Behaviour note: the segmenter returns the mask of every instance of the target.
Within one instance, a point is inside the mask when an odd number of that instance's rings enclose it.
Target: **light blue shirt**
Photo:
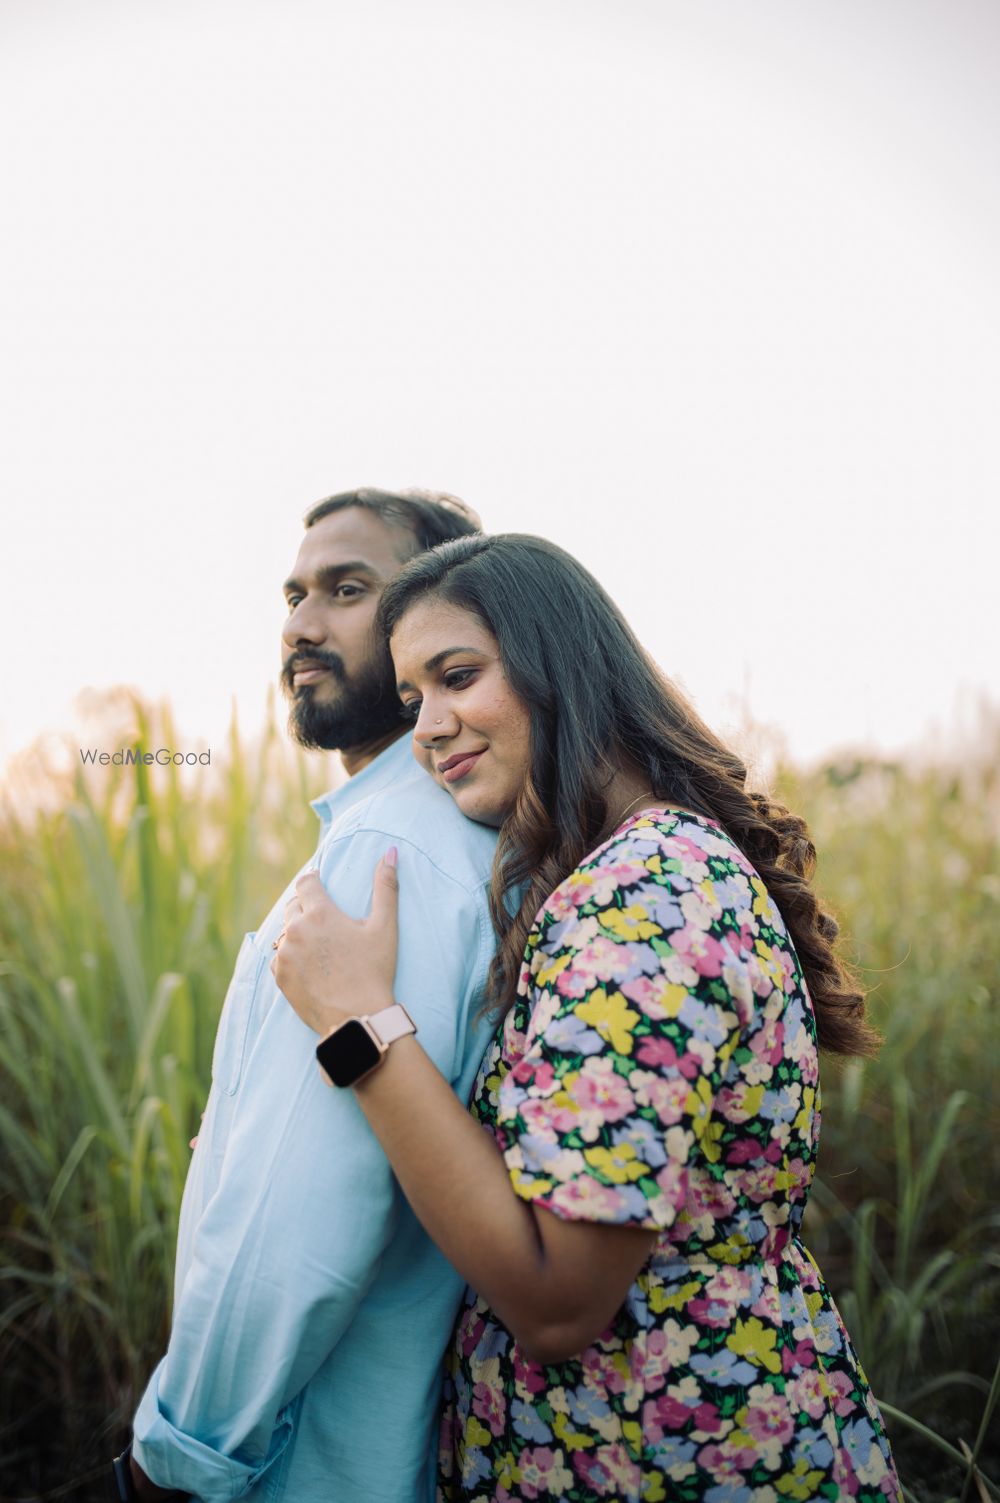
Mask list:
[[[180,1219],[172,1332],[167,1353],[153,1374],[134,1420],[134,1456],[154,1481],[210,1503],[242,1497],[310,1503],[419,1503],[432,1498],[440,1371],[463,1283],[414,1218],[351,1090],[331,1089],[320,1077],[314,1054],[316,1039],[277,990],[269,965],[291,884],[258,931],[244,938],[221,1016],[212,1066],[213,1086],[186,1183]],[[405,736],[338,790],[314,803],[323,825],[315,861],[330,896],[354,918],[368,911],[374,867],[391,843],[399,848],[400,942],[395,994],[417,1022],[419,1041],[464,1102],[493,1029],[479,1010],[494,939],[486,898],[496,834],[462,817],[451,798],[416,765]]]

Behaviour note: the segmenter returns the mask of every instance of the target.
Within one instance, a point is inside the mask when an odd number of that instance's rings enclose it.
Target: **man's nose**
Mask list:
[[[290,650],[304,643],[315,646],[320,645],[326,638],[326,628],[319,611],[309,605],[307,599],[299,602],[289,614],[282,627],[282,639]]]

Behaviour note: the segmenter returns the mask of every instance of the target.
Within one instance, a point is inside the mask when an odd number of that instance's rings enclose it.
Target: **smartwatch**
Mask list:
[[[112,1497],[116,1503],[137,1503],[130,1467],[132,1447],[130,1443],[120,1456],[116,1457],[112,1463],[112,1472],[113,1488]]]
[[[121,1455],[115,1458],[112,1463],[112,1489],[111,1496],[115,1503],[139,1503],[132,1475],[132,1443],[130,1442]],[[187,1503],[191,1495],[177,1489],[165,1494],[160,1491],[160,1495],[175,1500],[179,1503]]]
[[[316,1055],[322,1074],[329,1084],[343,1088],[355,1085],[381,1064],[390,1044],[400,1037],[418,1032],[416,1026],[402,1004],[394,1004],[374,1014],[349,1019],[335,1029],[316,1046]]]

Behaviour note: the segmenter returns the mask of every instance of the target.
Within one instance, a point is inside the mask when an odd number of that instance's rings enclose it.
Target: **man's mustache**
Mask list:
[[[343,661],[338,654],[323,650],[295,651],[283,664],[281,671],[281,683],[286,692],[290,694],[294,692],[293,678],[296,671],[303,665],[320,666],[329,670],[341,684],[347,681]]]

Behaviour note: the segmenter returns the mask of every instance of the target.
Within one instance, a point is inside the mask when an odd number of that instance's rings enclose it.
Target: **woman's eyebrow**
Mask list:
[[[438,652],[425,662],[424,671],[428,673],[432,672],[440,666],[450,655],[458,653],[465,654],[472,654],[479,657],[485,656],[481,649],[468,646],[452,646]],[[401,692],[405,689],[413,689],[414,685],[405,680],[398,680],[397,685],[397,691]]]

